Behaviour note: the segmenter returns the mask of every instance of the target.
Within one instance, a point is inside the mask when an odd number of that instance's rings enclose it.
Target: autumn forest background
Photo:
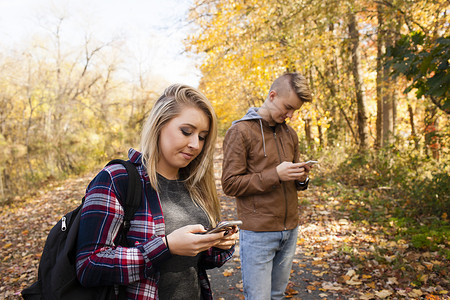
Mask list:
[[[319,160],[319,165],[312,173],[312,184],[329,192],[328,196],[340,201],[340,210],[350,213],[352,221],[379,224],[394,241],[402,240],[416,251],[434,252],[448,267],[433,269],[448,288],[450,187],[449,125],[450,103],[450,8],[446,0],[319,1],[315,0],[290,1],[282,0],[196,0],[187,17],[191,30],[185,41],[186,51],[199,59],[202,76],[199,87],[213,103],[220,122],[220,132],[222,136],[233,120],[241,117],[249,107],[262,105],[272,81],[282,73],[295,71],[306,75],[314,94],[312,103],[303,106],[289,122],[299,135],[302,158]],[[112,158],[124,157],[129,147],[137,147],[142,124],[154,101],[167,83],[150,78],[145,72],[134,74],[135,81],[125,79],[126,67],[121,59],[121,42],[98,43],[94,33],[87,34],[84,44],[64,43],[64,17],[52,16],[48,26],[48,35],[35,37],[20,49],[1,49],[0,54],[0,204],[3,210],[12,209],[27,199],[31,199],[47,184],[96,170]],[[422,276],[413,280],[416,287],[426,284]]]

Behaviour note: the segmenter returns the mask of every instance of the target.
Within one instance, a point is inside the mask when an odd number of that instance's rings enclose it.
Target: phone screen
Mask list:
[[[310,160],[305,163],[305,164],[311,166],[318,163],[318,161],[316,161]]]
[[[238,226],[242,225],[242,221],[238,220],[234,221],[223,221],[218,224],[215,228],[210,229],[204,233],[215,233],[228,230],[231,230],[233,226]]]

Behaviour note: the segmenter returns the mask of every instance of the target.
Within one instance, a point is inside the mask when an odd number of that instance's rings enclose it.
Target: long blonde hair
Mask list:
[[[199,155],[185,167],[179,170],[180,176],[184,181],[186,187],[195,203],[201,207],[207,214],[213,227],[220,219],[220,205],[216,190],[213,166],[213,158],[217,134],[217,119],[213,108],[210,102],[201,92],[190,86],[178,84],[175,84],[168,87],[161,96],[155,103],[149,114],[142,130],[140,147],[143,155],[143,163],[147,170],[150,182],[153,188],[159,192],[156,168],[160,156],[159,139],[162,128],[171,120],[180,114],[181,110],[186,107],[194,107],[203,111],[208,118],[210,124],[203,148]]]

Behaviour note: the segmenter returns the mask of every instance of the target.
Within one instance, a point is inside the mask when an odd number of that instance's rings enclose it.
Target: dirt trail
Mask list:
[[[295,299],[358,299],[362,300],[375,299],[450,299],[449,294],[450,282],[448,261],[439,251],[427,252],[415,250],[407,241],[395,239],[395,231],[378,224],[371,224],[365,221],[354,223],[349,216],[355,206],[355,202],[345,198],[335,188],[324,186],[316,187],[313,179],[308,190],[299,192],[299,232],[296,253],[287,290],[286,298]],[[243,299],[238,242],[235,257],[220,269],[210,270],[209,274],[215,298],[228,300]],[[236,219],[235,200],[223,194],[220,184],[222,154],[218,145],[215,165],[217,184],[223,211],[223,219]],[[319,176],[321,170],[317,169],[312,171],[312,177]]]
[[[422,252],[409,248],[407,242],[389,240],[387,234],[374,225],[368,224],[355,224],[350,220],[347,209],[343,209],[342,203],[346,201],[337,195],[334,190],[327,191],[312,184],[307,191],[299,192],[299,214],[300,220],[299,237],[288,290],[287,298],[298,299],[448,299],[449,281],[448,262],[436,252]],[[37,267],[46,237],[51,228],[63,214],[76,207],[80,202],[86,187],[96,173],[92,173],[47,186],[34,195],[23,199],[18,199],[14,205],[2,207],[0,216],[0,299],[20,299],[20,291],[36,279]],[[236,253],[232,260],[219,269],[208,271],[213,289],[215,299],[233,300],[243,298],[239,256],[239,243],[237,243]],[[235,199],[223,195],[220,182],[222,154],[218,143],[215,161],[216,182],[221,202],[223,219],[236,219]]]

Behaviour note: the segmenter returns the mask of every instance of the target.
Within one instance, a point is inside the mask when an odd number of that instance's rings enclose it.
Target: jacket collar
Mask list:
[[[261,125],[265,126],[266,127],[270,127],[269,123],[261,117],[258,113],[258,112],[260,108],[258,107],[250,107],[247,112],[241,119],[233,121],[232,124],[233,125],[239,122],[244,121],[255,120],[259,120]],[[277,127],[279,127],[278,126],[286,123],[285,121],[282,123],[278,123],[274,126]]]
[[[131,162],[135,164],[142,164],[142,153],[141,153],[136,150],[132,148],[130,148],[128,152],[128,157],[130,161]]]
[[[233,121],[232,124],[233,125],[238,122],[242,121],[253,120],[262,120],[262,117],[256,112],[260,109],[255,107],[250,107],[247,112],[241,119]]]

